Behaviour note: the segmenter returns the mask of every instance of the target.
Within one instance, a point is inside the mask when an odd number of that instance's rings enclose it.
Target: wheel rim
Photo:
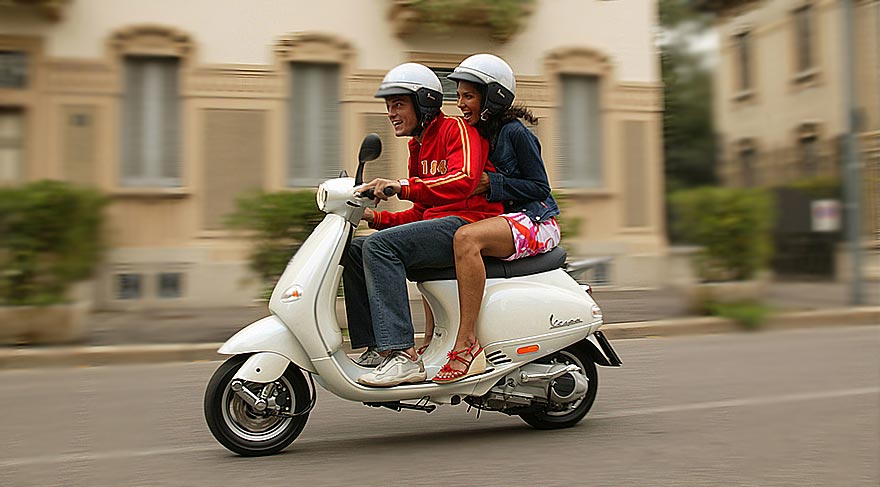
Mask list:
[[[584,395],[572,402],[565,405],[565,410],[553,410],[549,409],[544,413],[549,416],[558,417],[566,416],[576,410],[584,401],[589,391],[589,387],[590,377],[584,372],[586,368],[580,359],[575,355],[565,350],[555,353],[549,362],[552,364],[571,365],[575,365],[580,368],[582,374],[588,383],[588,388]]]
[[[221,407],[224,422],[231,431],[242,439],[255,442],[264,442],[269,441],[281,435],[292,422],[294,418],[268,414],[268,412],[258,412],[237,395],[227,384],[221,400]],[[282,376],[274,382],[275,390],[272,397],[277,397],[286,391],[289,404],[283,406],[282,411],[296,410],[293,408],[295,399],[292,386],[286,377]],[[244,387],[253,387],[254,383],[245,383]]]

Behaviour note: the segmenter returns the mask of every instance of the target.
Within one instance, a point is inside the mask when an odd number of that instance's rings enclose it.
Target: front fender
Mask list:
[[[271,352],[281,355],[301,368],[313,373],[317,371],[301,344],[285,324],[277,316],[272,315],[261,319],[241,330],[224,343],[217,353],[228,355],[235,355],[248,353]]]
[[[246,362],[242,365],[234,377],[234,379],[240,379],[251,382],[266,383],[272,382],[278,379],[285,371],[291,362],[285,357],[279,354],[272,352],[261,352],[250,356]]]

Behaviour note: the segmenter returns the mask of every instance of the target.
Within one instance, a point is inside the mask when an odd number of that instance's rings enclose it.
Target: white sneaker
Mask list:
[[[384,359],[384,361],[374,370],[365,374],[358,378],[358,382],[364,385],[386,387],[394,386],[405,383],[416,383],[425,381],[427,379],[424,365],[420,357],[416,362],[410,359],[408,355],[401,351],[394,351]]]
[[[355,361],[355,363],[361,366],[366,367],[376,367],[382,363],[384,359],[378,352],[374,347],[368,347]]]

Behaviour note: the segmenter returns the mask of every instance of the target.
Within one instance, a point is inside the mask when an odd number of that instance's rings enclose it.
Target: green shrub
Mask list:
[[[731,319],[739,323],[746,329],[751,330],[755,330],[761,327],[770,313],[770,307],[759,302],[749,301],[743,302],[725,303],[709,303],[707,307],[708,314],[725,318]]]
[[[237,198],[237,210],[227,217],[226,224],[232,228],[250,230],[255,244],[250,256],[250,267],[268,284],[272,284],[283,271],[288,261],[325,215],[316,206],[314,190],[293,192],[247,193]]]
[[[76,187],[60,181],[41,181],[21,186],[0,188],[0,305],[45,305],[63,302],[68,288],[71,284],[89,277],[99,261],[103,246],[101,238],[102,210],[107,200],[95,190]]]
[[[771,227],[773,220],[773,207],[770,195],[760,190],[708,187],[677,192],[671,196],[674,218],[675,233],[687,242],[702,246],[697,262],[698,275],[705,281],[749,280],[760,270],[766,268],[772,253]]]
[[[558,224],[560,228],[560,243],[564,248],[569,240],[578,235],[578,228],[583,220],[577,216],[576,217],[574,211],[569,209],[569,205],[568,196],[554,191],[552,194],[553,198],[555,199],[560,210],[560,214],[556,218]]]
[[[479,16],[480,12],[485,12],[485,20],[495,36],[502,39],[509,37],[518,29],[534,5],[535,0],[408,0],[408,5],[421,14],[419,23],[437,32],[446,32],[451,31],[460,26],[461,22]]]

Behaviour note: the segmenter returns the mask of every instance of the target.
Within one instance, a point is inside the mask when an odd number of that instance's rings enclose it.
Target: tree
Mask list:
[[[680,189],[716,183],[715,167],[716,145],[713,120],[712,101],[713,97],[712,74],[705,55],[693,49],[692,44],[708,33],[711,17],[694,9],[690,0],[660,0],[661,32],[659,38],[665,104],[664,125],[664,152],[667,193]]]

